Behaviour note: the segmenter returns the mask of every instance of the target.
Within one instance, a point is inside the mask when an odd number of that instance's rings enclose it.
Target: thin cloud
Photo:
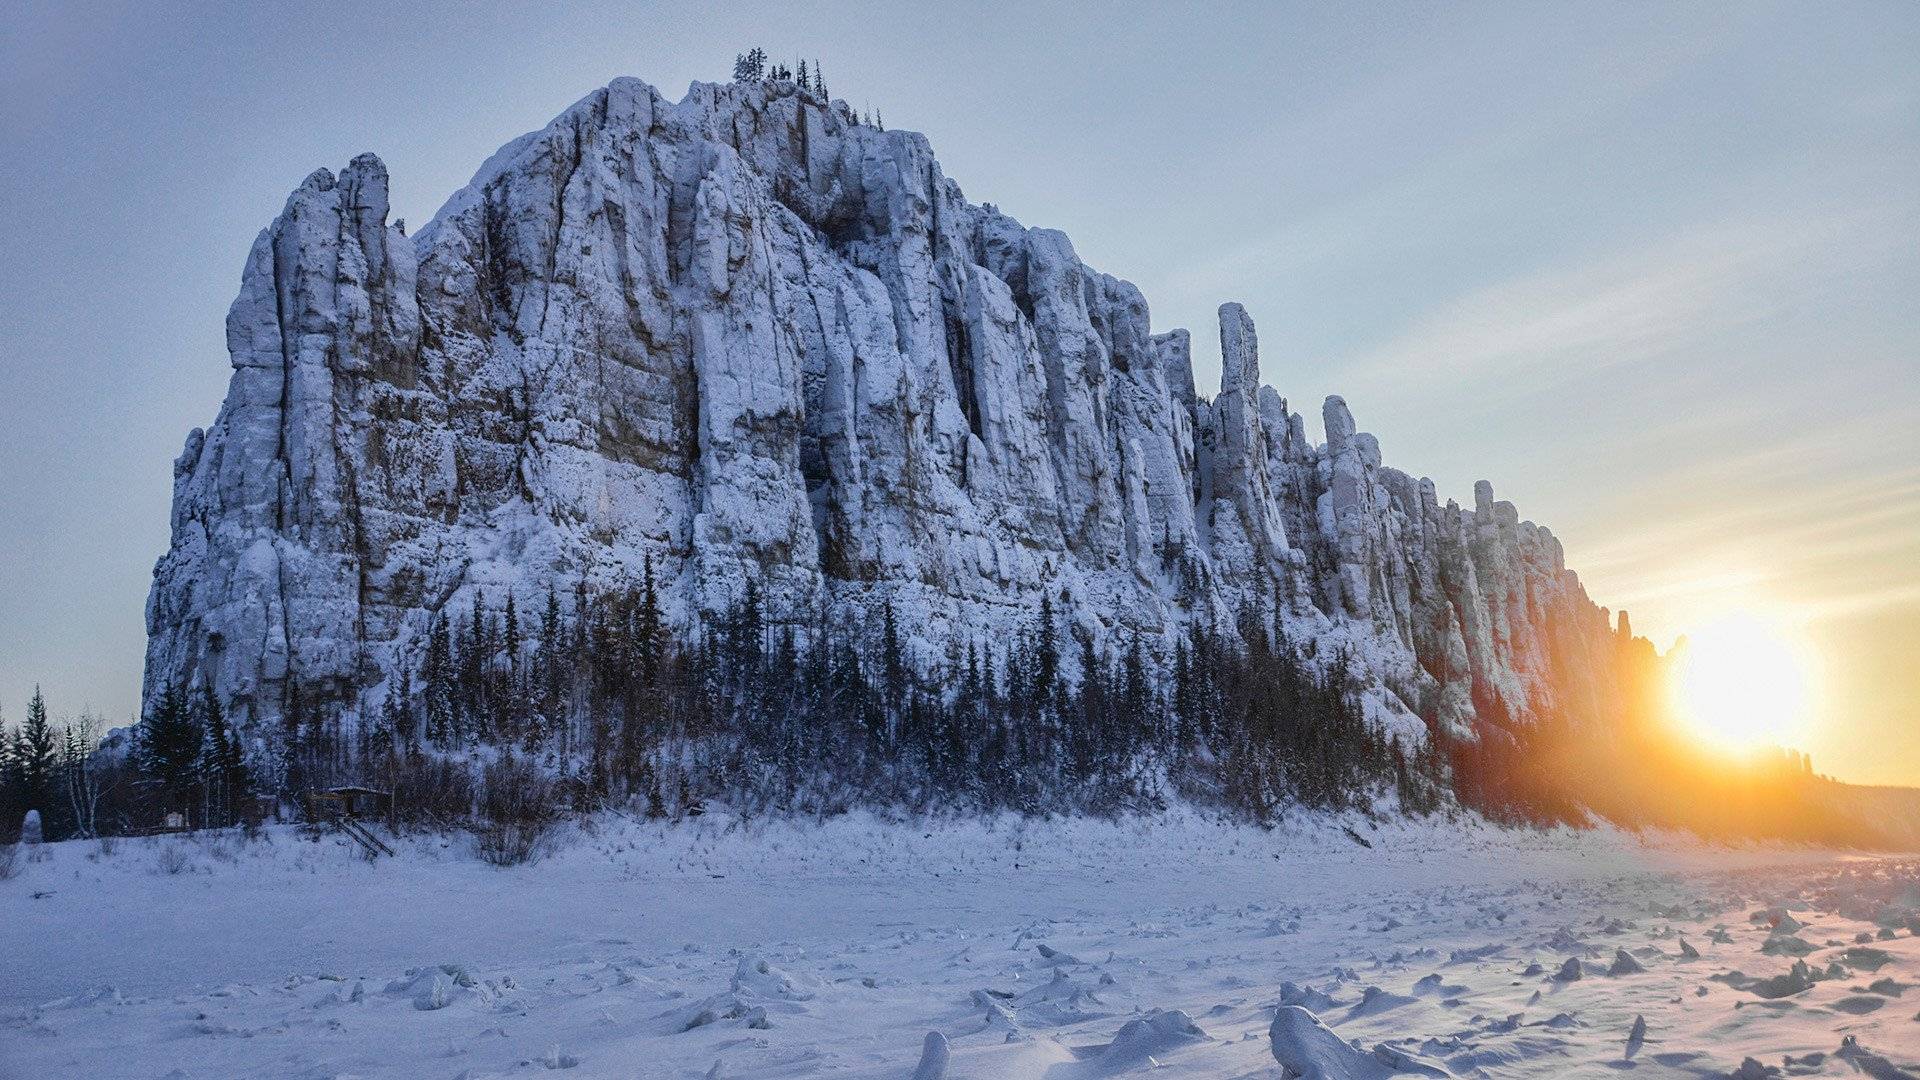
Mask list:
[[[1534,390],[1544,383],[1643,362],[1725,337],[1733,329],[1758,323],[1770,315],[1783,281],[1803,276],[1822,253],[1855,252],[1871,241],[1878,217],[1860,213],[1720,224],[1623,253],[1598,263],[1552,267],[1471,292],[1439,306],[1389,342],[1357,358],[1348,369],[1361,376],[1443,382],[1502,379],[1525,374]]]

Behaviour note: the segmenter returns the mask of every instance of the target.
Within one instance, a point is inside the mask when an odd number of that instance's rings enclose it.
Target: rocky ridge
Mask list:
[[[918,133],[879,130],[788,82],[697,84],[676,104],[638,80],[619,79],[504,148],[413,237],[388,219],[388,174],[372,154],[307,177],[253,247],[226,325],[233,379],[217,420],[191,434],[175,466],[172,546],[154,569],[145,687],[205,682],[243,724],[276,720],[294,695],[354,714],[371,708],[398,667],[417,664],[434,613],[463,611],[475,593],[529,603],[579,582],[631,583],[650,560],[681,627],[727,607],[756,579],[771,611],[865,620],[884,597],[911,615],[917,659],[932,665],[956,642],[1025,626],[1046,591],[1073,632],[1103,648],[1202,621],[1227,630],[1248,610],[1320,656],[1352,655],[1378,722],[1418,739],[1432,722],[1463,736],[1549,714],[1602,723],[1620,704],[1624,650],[1645,649],[1589,600],[1554,537],[1477,483],[1471,509],[1438,500],[1433,483],[1389,467],[1339,397],[1323,404],[1324,445],[1261,375],[1255,324],[1238,303],[1220,307],[1223,383],[1211,400],[1196,392],[1186,330],[1152,333],[1146,300],[1133,285],[1083,265],[1067,237],[968,202]]]

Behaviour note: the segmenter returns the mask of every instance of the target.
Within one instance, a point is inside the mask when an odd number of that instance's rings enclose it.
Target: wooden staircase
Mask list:
[[[372,832],[364,823],[352,817],[342,816],[330,819],[336,829],[356,842],[367,855],[369,859],[376,859],[382,855],[392,857],[396,854],[393,849]]]

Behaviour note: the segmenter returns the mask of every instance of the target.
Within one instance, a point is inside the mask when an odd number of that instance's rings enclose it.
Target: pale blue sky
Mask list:
[[[150,565],[166,546],[170,464],[188,429],[214,416],[228,376],[221,324],[250,241],[306,173],[373,149],[391,167],[395,213],[420,223],[496,148],[617,75],[639,75],[676,98],[693,78],[722,79],[746,46],[822,59],[832,92],[929,135],[949,175],[1027,223],[1065,228],[1086,260],[1143,287],[1159,328],[1194,328],[1205,385],[1218,378],[1211,313],[1222,299],[1242,300],[1259,323],[1265,377],[1316,420],[1322,395],[1342,392],[1393,462],[1464,500],[1478,477],[1560,535],[1598,602],[1629,608],[1658,643],[1729,609],[1753,609],[1803,635],[1818,656],[1819,721],[1803,741],[1821,768],[1855,780],[1920,782],[1920,6],[1905,1],[1823,4],[1249,4],[1204,15],[1121,5],[579,4],[560,14],[530,5],[132,5],[121,11],[27,0],[0,25],[0,710],[16,721],[35,681],[60,714],[88,706],[118,720],[136,706]]]

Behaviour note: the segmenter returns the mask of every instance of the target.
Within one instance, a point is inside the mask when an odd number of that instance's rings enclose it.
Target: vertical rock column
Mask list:
[[[1223,370],[1221,391],[1214,405],[1220,435],[1214,463],[1214,498],[1227,505],[1215,510],[1215,556],[1231,572],[1279,561],[1288,548],[1284,525],[1269,487],[1266,444],[1257,401],[1260,379],[1257,339],[1253,322],[1240,304],[1229,302],[1219,308]]]

